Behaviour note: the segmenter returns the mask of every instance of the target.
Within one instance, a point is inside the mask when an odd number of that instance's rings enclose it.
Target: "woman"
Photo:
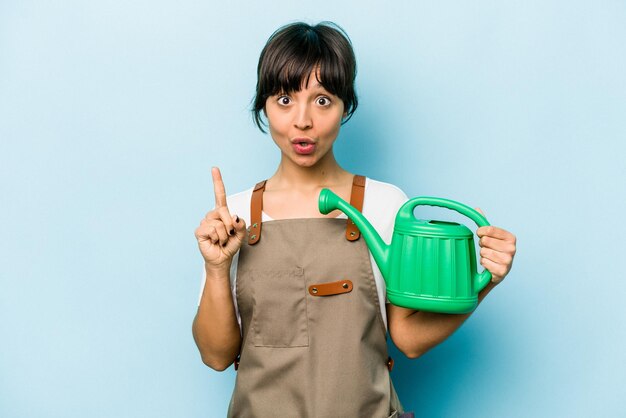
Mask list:
[[[271,136],[282,153],[276,174],[248,190],[228,197],[218,168],[212,168],[216,206],[201,222],[195,233],[205,264],[206,278],[192,332],[204,362],[214,370],[224,370],[234,362],[238,373],[228,416],[376,417],[399,416],[403,411],[388,374],[392,364],[387,353],[387,329],[396,346],[409,358],[416,358],[448,337],[469,315],[449,315],[414,311],[385,303],[384,281],[356,227],[336,210],[323,217],[317,208],[320,189],[328,188],[361,210],[386,241],[390,241],[395,214],[408,197],[395,186],[348,173],[337,162],[332,149],[341,127],[357,109],[357,99],[354,89],[356,64],[349,38],[338,26],[327,22],[312,26],[300,22],[279,28],[269,39],[260,56],[254,112],[255,120],[262,132],[265,115]],[[515,236],[501,228],[479,228],[481,264],[493,274],[492,282],[479,294],[479,301],[509,272],[515,251]]]

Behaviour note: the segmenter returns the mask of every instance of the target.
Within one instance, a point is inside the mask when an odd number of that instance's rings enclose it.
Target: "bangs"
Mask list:
[[[344,123],[352,116],[357,105],[357,99],[354,89],[354,81],[356,74],[356,62],[349,39],[343,30],[336,25],[329,22],[323,22],[315,26],[299,22],[281,28],[271,35],[261,54],[257,69],[257,83],[253,111],[256,124],[264,132],[261,114],[269,97],[279,94],[287,94],[301,91],[302,87],[311,82],[310,78],[312,73],[323,88],[342,99],[347,113]]]
[[[284,50],[273,59],[268,59],[267,68],[261,68],[259,74],[259,90],[263,93],[264,99],[280,93],[286,93],[299,92],[304,86],[314,80],[310,80],[312,74],[322,87],[334,95],[342,96],[346,89],[341,87],[349,82],[341,68],[338,57],[323,53],[323,48],[312,48],[317,45],[305,44],[295,48],[291,51]]]

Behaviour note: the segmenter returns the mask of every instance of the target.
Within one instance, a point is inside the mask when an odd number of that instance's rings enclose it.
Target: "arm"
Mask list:
[[[215,194],[216,207],[203,218],[195,233],[199,248],[205,262],[206,279],[199,307],[192,326],[193,336],[204,363],[215,370],[222,371],[232,364],[239,352],[241,342],[241,338],[230,287],[230,268],[234,256],[240,248],[246,235],[245,222],[237,216],[232,216],[228,210],[224,185],[218,168],[213,168],[212,172]]]
[[[416,358],[442,342],[449,336],[456,331],[471,314],[444,314],[413,310],[387,304],[387,312],[390,335],[395,345],[409,358]],[[479,304],[497,284],[503,280],[510,270],[516,250],[516,239],[514,235],[500,228],[489,226],[479,228],[476,233],[480,238],[480,263],[492,273],[492,281],[478,294]]]
[[[387,303],[387,313],[390,335],[395,345],[409,358],[417,358],[439,344],[456,331],[471,314],[445,314],[412,310]],[[479,303],[495,287],[495,283],[491,281],[479,294]]]
[[[240,350],[241,338],[239,327],[237,320],[230,287],[230,279],[229,270],[216,271],[206,266],[206,281],[198,310],[193,322],[192,328],[194,339],[199,350],[203,361],[208,366],[219,371],[225,370],[236,358]]]

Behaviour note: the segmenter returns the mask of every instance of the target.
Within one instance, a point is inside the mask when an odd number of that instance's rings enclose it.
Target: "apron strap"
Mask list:
[[[261,234],[262,217],[263,199],[263,193],[265,188],[266,180],[264,180],[256,184],[252,194],[250,210],[250,218],[251,224],[249,228],[248,241],[248,245],[254,245],[260,240]]]
[[[250,210],[250,218],[251,224],[249,228],[248,245],[254,245],[260,240],[261,234],[263,199],[263,193],[265,189],[266,179],[256,184],[252,194]],[[364,176],[356,175],[354,177],[351,191],[350,204],[360,212],[362,212],[366,180]],[[346,229],[346,239],[350,241],[357,241],[360,237],[360,232],[355,223],[348,217]]]
[[[350,202],[351,206],[355,207],[359,212],[362,212],[365,189],[365,185],[366,181],[365,177],[360,175],[355,175],[353,181],[351,193]],[[360,232],[355,223],[348,217],[346,231],[346,239],[350,241],[354,241],[358,240],[360,236]]]

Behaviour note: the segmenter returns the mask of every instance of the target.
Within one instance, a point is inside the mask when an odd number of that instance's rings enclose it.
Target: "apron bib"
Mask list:
[[[261,226],[262,198],[265,181],[255,187],[251,207],[251,223],[248,240],[240,249],[236,283],[236,295],[242,323],[242,343],[235,386],[228,413],[228,417],[383,417],[396,416],[402,409],[390,379],[385,327],[382,317],[368,249],[350,220],[331,218],[290,219],[267,222]],[[356,175],[351,200],[362,200],[354,190],[360,183],[364,187],[364,178]]]

